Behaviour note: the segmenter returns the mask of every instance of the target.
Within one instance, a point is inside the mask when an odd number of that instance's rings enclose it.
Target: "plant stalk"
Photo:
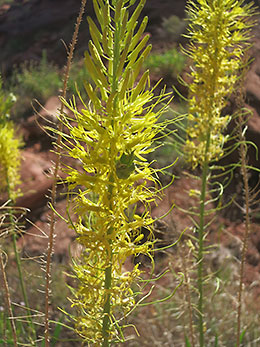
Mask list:
[[[103,311],[103,324],[102,328],[103,340],[102,347],[109,347],[110,344],[109,339],[110,318],[111,308],[111,296],[110,292],[112,283],[112,261],[113,255],[111,247],[111,240],[109,240],[109,246],[110,248],[108,253],[109,261],[109,265],[106,267],[105,272],[105,279],[104,288],[106,293],[105,294],[105,301]],[[114,177],[113,179],[113,174],[111,174],[109,179],[108,192],[108,198],[110,202],[110,209],[112,209],[112,196]],[[110,237],[109,236],[112,232],[112,228],[110,227],[107,232],[107,236]]]
[[[248,69],[244,69],[239,84],[237,100],[237,109],[239,110],[238,119],[238,133],[240,144],[239,148],[239,152],[241,160],[241,173],[243,181],[244,192],[245,212],[245,232],[243,240],[242,254],[241,258],[240,273],[238,295],[237,318],[237,326],[236,347],[239,347],[241,343],[240,339],[241,333],[241,315],[242,305],[243,289],[245,266],[246,260],[246,256],[248,245],[248,240],[250,232],[250,227],[251,223],[249,211],[250,207],[250,192],[248,172],[247,165],[247,151],[248,147],[246,141],[245,135],[243,131],[243,126],[244,122],[243,117],[243,111],[239,111],[243,109],[245,97],[245,92],[242,84],[245,80],[245,75]],[[246,54],[245,61],[247,65],[248,62],[248,57]]]
[[[210,128],[208,131],[206,144],[205,149],[202,171],[201,193],[200,196],[200,213],[199,222],[198,239],[199,245],[197,261],[198,266],[197,273],[198,277],[197,282],[199,294],[198,308],[199,314],[199,326],[198,324],[199,331],[199,335],[200,347],[204,347],[204,310],[203,306],[204,302],[203,291],[203,265],[204,243],[204,235],[205,215],[205,211],[206,195],[208,174],[209,172],[208,153],[210,142],[210,137],[211,133]]]
[[[182,246],[181,253],[181,257],[183,265],[184,280],[185,292],[187,302],[188,306],[189,324],[190,333],[191,347],[195,347],[194,331],[193,327],[192,310],[191,298],[190,291],[189,277],[188,272],[187,265],[187,261],[186,259],[187,255],[185,252],[185,248],[186,247]]]
[[[17,236],[15,231],[16,229],[16,224],[14,218],[14,213],[12,207],[13,203],[11,199],[10,199],[11,193],[8,175],[6,172],[6,177],[7,187],[8,197],[10,200],[9,204],[11,207],[9,211],[10,222],[12,230],[12,240],[15,257],[18,272],[20,287],[21,287],[22,295],[25,305],[28,324],[31,329],[31,331],[33,335],[33,342],[31,339],[30,343],[31,341],[35,346],[36,334],[36,330],[31,317],[31,313],[27,293],[26,287],[24,281],[22,270],[21,261],[18,249],[17,248],[17,241],[16,243]]]
[[[246,255],[248,246],[248,239],[250,231],[250,220],[249,209],[250,201],[249,203],[250,198],[250,194],[248,180],[248,172],[246,166],[247,162],[246,161],[247,146],[245,143],[241,143],[240,147],[241,161],[241,169],[243,180],[244,189],[245,209],[245,232],[243,241],[242,254],[240,270],[240,274],[238,294],[237,320],[237,339],[236,346],[238,347],[240,346],[241,324],[241,311],[242,303],[243,289],[244,275],[246,259]],[[242,127],[240,123],[239,127],[239,131],[242,137]],[[239,123],[241,120],[239,115],[239,117]]]
[[[110,258],[110,264],[105,270],[105,282],[104,287],[106,292],[106,296],[105,301],[103,313],[104,314],[103,319],[103,324],[102,328],[103,340],[102,347],[109,347],[110,344],[109,339],[110,317],[111,305],[111,295],[109,291],[111,290],[112,278],[112,259],[113,255],[110,247],[110,255],[108,255]],[[120,21],[117,23],[115,23],[115,34],[113,51],[114,51],[113,67],[112,82],[112,92],[116,92],[118,85],[118,80],[117,71],[120,55],[120,46],[119,35],[121,27],[120,26],[121,22]],[[108,193],[110,203],[110,207],[112,210],[112,193],[114,178],[112,173],[109,180]],[[112,231],[111,227],[108,231],[108,236]],[[109,245],[111,246],[111,241],[109,241]]]
[[[3,259],[2,255],[2,251],[0,248],[0,266],[2,275],[4,291],[6,304],[8,310],[9,318],[11,325],[12,332],[13,338],[13,343],[14,347],[16,347],[18,346],[17,341],[17,336],[15,324],[13,317],[13,314],[11,304],[10,294],[7,280],[5,271]]]
[[[55,214],[54,210],[56,205],[57,191],[58,173],[60,168],[61,158],[61,139],[62,141],[61,133],[63,128],[63,124],[61,121],[59,124],[59,133],[57,139],[57,154],[55,164],[53,177],[53,181],[51,193],[51,203],[53,207],[50,212],[50,227],[48,248],[47,252],[46,267],[45,297],[45,323],[44,321],[45,329],[44,335],[45,337],[45,347],[50,347],[49,320],[49,303],[50,299],[51,267],[53,250],[54,246],[55,230]],[[63,86],[62,97],[66,98],[69,75],[73,57],[74,51],[76,45],[79,29],[85,9],[86,4],[86,0],[82,0],[80,9],[79,14],[77,18],[75,28],[70,46],[68,53],[67,63],[65,69]],[[62,102],[61,104],[60,114],[62,115],[64,111],[64,106]]]
[[[112,277],[111,279],[112,271],[112,265],[109,265],[105,270],[105,290],[107,291],[105,301],[103,315],[104,313],[103,322],[102,332],[103,334],[103,340],[102,347],[109,347],[110,343],[109,342],[109,335],[110,319],[111,299],[111,293],[110,295],[109,291],[111,289]]]

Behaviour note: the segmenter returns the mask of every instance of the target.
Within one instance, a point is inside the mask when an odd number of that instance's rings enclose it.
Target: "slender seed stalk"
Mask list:
[[[243,179],[244,190],[245,212],[245,232],[243,241],[242,254],[240,269],[240,274],[238,294],[237,320],[237,337],[236,346],[238,347],[240,346],[241,324],[241,312],[243,291],[244,275],[246,259],[246,255],[248,246],[248,239],[250,231],[250,223],[251,225],[249,212],[250,202],[250,191],[248,181],[247,158],[247,147],[244,136],[242,130],[242,117],[240,114],[238,118],[239,122],[239,133],[240,143],[241,167],[241,171]]]
[[[250,192],[248,172],[247,165],[247,152],[248,148],[244,131],[243,132],[244,118],[243,109],[245,97],[245,93],[243,85],[245,81],[245,75],[248,69],[244,68],[239,83],[237,93],[238,94],[236,100],[238,112],[238,136],[240,144],[239,151],[240,156],[241,160],[241,173],[243,181],[244,192],[245,212],[245,232],[243,242],[241,261],[240,269],[240,273],[238,295],[237,318],[237,327],[236,346],[239,347],[241,343],[240,341],[241,331],[241,315],[242,305],[243,291],[244,275],[246,259],[246,255],[248,246],[248,239],[250,232],[250,227],[251,223],[249,211],[250,207]],[[248,60],[248,56],[246,55],[244,60],[247,66]]]
[[[61,160],[61,133],[63,129],[63,123],[59,122],[57,142],[56,145],[57,151],[55,164],[53,177],[53,181],[51,193],[51,203],[53,207],[50,211],[50,227],[48,248],[47,252],[46,267],[45,297],[45,333],[44,331],[45,339],[45,347],[50,347],[49,320],[49,309],[50,293],[51,271],[51,266],[53,250],[54,246],[55,228],[55,214],[54,210],[56,205],[57,191],[58,173],[60,168]],[[76,22],[75,28],[70,46],[68,53],[67,63],[65,69],[63,86],[62,97],[66,99],[68,80],[74,52],[75,46],[76,46],[79,29],[85,9],[86,4],[86,0],[81,0],[81,7]],[[64,105],[62,102],[61,105],[60,114],[62,115],[64,111]]]
[[[193,325],[192,312],[192,308],[190,291],[189,278],[186,260],[186,255],[184,252],[184,248],[183,246],[182,251],[181,257],[183,264],[184,281],[185,287],[185,292],[187,300],[188,305],[189,323],[189,328],[191,344],[192,347],[195,347],[195,342]]]
[[[5,271],[3,259],[2,255],[2,251],[0,248],[0,266],[2,275],[4,292],[5,296],[6,305],[8,309],[9,318],[11,326],[13,338],[13,341],[14,347],[16,347],[18,346],[17,341],[17,337],[16,328],[13,315],[11,303],[10,294],[7,280]]]

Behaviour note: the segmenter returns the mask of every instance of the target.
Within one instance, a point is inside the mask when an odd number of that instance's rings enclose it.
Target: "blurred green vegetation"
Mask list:
[[[42,106],[47,101],[49,97],[61,94],[61,90],[63,86],[62,77],[63,79],[63,72],[53,63],[48,61],[46,52],[43,50],[42,57],[39,63],[33,62],[25,62],[22,66],[14,68],[13,74],[6,82],[8,89],[16,96],[17,101],[12,110],[12,119],[17,120],[25,118],[33,113],[32,105],[32,101],[36,99]],[[72,65],[70,77],[68,85],[68,96],[70,97],[77,94],[76,85],[80,93],[84,96],[84,86],[83,81],[91,79],[90,78],[83,61],[77,61]]]
[[[7,82],[8,88],[16,95],[17,101],[12,110],[12,117],[16,120],[23,118],[33,113],[31,104],[33,99],[37,99],[39,103],[43,104],[50,96],[59,94],[59,90],[62,86],[62,81],[57,67],[52,63],[48,62],[46,52],[43,50],[42,59],[38,64],[35,62],[26,62],[21,66],[15,68],[13,74]]]
[[[165,111],[160,118],[160,123],[168,119],[169,123],[162,133],[159,134],[159,140],[154,143],[155,151],[149,154],[149,160],[154,162],[153,166],[160,168],[166,167],[170,165],[176,161],[176,164],[171,168],[163,172],[171,175],[171,171],[176,169],[185,167],[185,162],[183,156],[183,146],[186,140],[186,132],[187,120],[186,113],[187,115],[188,106],[186,102],[182,101],[183,102],[175,102],[170,105]],[[165,180],[161,176],[160,179]]]
[[[185,66],[186,61],[186,57],[176,48],[172,48],[162,53],[151,53],[148,57],[144,63],[144,68],[149,69],[151,73],[155,74],[161,77],[169,78],[176,78],[181,73]]]
[[[158,29],[160,36],[166,40],[171,42],[175,42],[179,40],[181,36],[185,31],[187,26],[187,21],[184,20],[186,19],[179,18],[179,17],[175,15],[171,15],[170,17],[166,18],[164,18],[162,23],[161,28]]]
[[[14,2],[14,0],[0,0],[0,6],[1,6],[5,4],[9,4]]]

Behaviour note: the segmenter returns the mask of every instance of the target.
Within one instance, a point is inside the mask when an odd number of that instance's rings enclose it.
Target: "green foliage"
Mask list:
[[[55,66],[47,60],[47,55],[45,51],[43,51],[42,59],[39,64],[32,62],[22,65],[20,70],[15,70],[13,75],[11,79],[9,88],[17,95],[17,102],[15,106],[12,110],[12,114],[16,119],[27,114],[32,112],[31,104],[33,99],[37,99],[40,103],[44,103],[50,96],[57,95],[62,85],[61,77],[56,66]]]
[[[12,347],[14,346],[14,342],[12,332],[10,321],[6,315],[6,312],[2,311],[3,307],[1,305],[0,307],[0,346],[7,346],[4,344],[8,344],[6,345]],[[24,332],[23,326],[21,322],[18,322],[16,325],[16,331],[18,336],[22,336],[25,335]],[[6,339],[3,338],[5,337]]]
[[[180,74],[185,66],[186,58],[180,51],[175,48],[173,48],[163,53],[152,53],[147,59],[144,63],[144,67],[148,69],[153,73],[161,77],[162,76],[173,78],[177,78],[178,74]]]
[[[11,109],[16,101],[16,98],[13,93],[6,93],[3,89],[3,84],[1,76],[0,77],[0,124],[3,124],[10,119],[10,113]]]
[[[161,27],[162,27],[159,31],[161,32],[161,36],[171,42],[176,42],[184,32],[188,23],[184,20],[175,15],[171,15],[171,16],[167,18],[163,18],[163,21]]]
[[[10,4],[14,2],[14,0],[0,0],[0,6],[4,5],[5,4]]]
[[[77,95],[78,91],[81,95],[85,96],[86,93],[84,85],[85,82],[91,82],[91,79],[90,74],[87,69],[83,61],[74,62],[71,68],[69,81],[68,82],[68,94],[71,95]]]
[[[155,139],[154,146],[155,150],[148,155],[149,161],[151,161],[153,166],[159,168],[167,167],[171,166],[173,170],[182,170],[183,168],[188,166],[185,160],[184,161],[183,149],[186,139],[186,134],[187,120],[186,113],[187,115],[188,106],[186,102],[177,103],[176,101],[170,104],[160,118],[159,122],[168,122],[162,133],[158,134],[158,142],[156,137]],[[163,184],[165,180],[168,181],[167,177],[163,175],[160,175],[160,179]],[[171,175],[169,167],[164,173]],[[171,164],[174,162],[177,164],[173,166]],[[159,108],[162,105],[158,105]]]
[[[42,58],[38,65],[34,62],[25,63],[20,69],[15,69],[13,74],[9,82],[9,89],[15,93],[17,97],[17,101],[12,110],[12,118],[17,119],[32,113],[32,103],[35,98],[38,101],[43,105],[49,97],[59,94],[62,86],[62,75],[63,71],[58,69],[59,68],[47,60],[47,55],[45,51],[43,51]],[[79,93],[85,95],[84,81],[91,81],[90,75],[83,63],[80,61],[73,63],[68,84],[68,94],[71,95]]]

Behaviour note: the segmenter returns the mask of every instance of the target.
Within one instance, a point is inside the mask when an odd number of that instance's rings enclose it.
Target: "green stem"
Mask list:
[[[3,281],[4,292],[5,296],[6,304],[7,308],[11,327],[12,331],[13,339],[13,343],[14,347],[18,347],[16,327],[14,319],[13,314],[11,303],[10,294],[6,275],[5,270],[2,254],[2,250],[0,248],[0,265]],[[3,319],[3,337],[5,345],[6,347],[7,345],[6,339],[7,341],[6,332],[6,320],[4,319],[8,318],[4,316]],[[5,316],[5,311],[4,314]]]
[[[111,284],[112,280],[111,276],[112,272],[112,267],[110,264],[105,270],[105,285],[106,295],[103,314],[103,328],[102,326],[103,340],[102,347],[109,347],[109,336],[110,320],[111,300],[111,293],[110,295],[109,291],[111,288]]]
[[[208,153],[210,141],[210,135],[211,133],[209,129],[207,136],[205,151],[204,156],[204,160],[202,170],[202,183],[200,199],[200,217],[198,235],[198,243],[199,247],[197,260],[198,266],[197,272],[198,276],[197,282],[199,294],[198,308],[199,314],[199,335],[200,347],[204,347],[204,325],[203,300],[204,302],[203,293],[203,264],[204,242],[204,237],[205,215],[205,208],[206,196],[207,180],[209,171],[208,158]]]
[[[103,324],[102,328],[103,340],[102,347],[109,347],[110,344],[109,339],[110,320],[111,304],[111,296],[110,292],[112,281],[112,251],[110,247],[109,264],[110,264],[105,270],[105,282],[104,286],[106,294],[103,312]],[[119,36],[121,28],[121,20],[119,23],[115,23],[114,41],[113,54],[113,64],[112,87],[112,93],[116,93],[118,86],[118,80],[119,76],[117,76],[117,70],[120,59],[120,43]],[[113,200],[112,195],[113,181],[114,183],[113,175],[111,175],[109,181],[108,192],[110,203]],[[110,227],[107,234],[111,234],[112,230]],[[117,100],[115,97],[115,105]],[[111,247],[111,240],[109,243]],[[112,208],[112,204],[110,207]],[[116,104],[115,108],[116,109]]]
[[[104,285],[105,293],[105,301],[103,311],[103,323],[102,330],[103,340],[102,347],[109,347],[110,344],[109,339],[110,320],[111,308],[111,296],[110,292],[112,281],[112,259],[113,255],[111,247],[111,239],[109,239],[109,246],[110,248],[108,253],[109,261],[109,265],[106,267],[105,272],[105,281]],[[114,181],[113,174],[111,174],[109,179],[108,192],[108,198],[110,202],[110,209],[112,209],[112,205],[113,183]],[[109,228],[107,232],[107,236],[110,237],[109,236],[112,232],[112,228]]]
[[[10,218],[10,222],[13,234],[12,235],[12,240],[15,256],[18,272],[20,285],[24,302],[25,304],[26,309],[27,321],[31,331],[30,331],[33,335],[33,340],[29,341],[35,345],[36,335],[36,333],[34,325],[31,316],[31,311],[30,311],[28,298],[25,285],[23,276],[22,271],[21,261],[19,253],[17,249],[17,244],[16,240],[17,236],[15,232],[15,227],[14,213],[12,208],[11,207],[9,214]],[[11,193],[8,175],[6,172],[6,177],[8,196],[11,202],[8,204],[12,207],[13,203],[10,197],[11,197]]]

